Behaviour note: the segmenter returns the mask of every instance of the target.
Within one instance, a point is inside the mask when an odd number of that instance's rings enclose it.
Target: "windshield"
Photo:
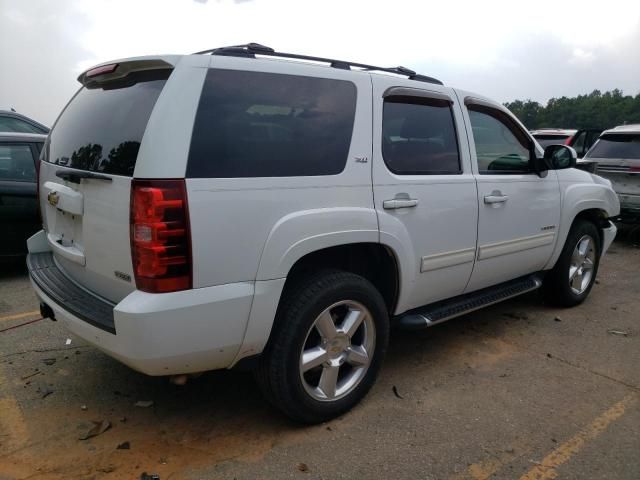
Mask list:
[[[51,132],[49,148],[45,160],[55,164],[85,170],[120,175],[132,176],[140,144],[152,110],[169,75],[169,70],[132,73],[122,80],[108,83],[102,88],[81,88],[65,109]]]
[[[640,134],[608,134],[601,137],[587,154],[588,158],[606,158],[629,159],[640,159]]]

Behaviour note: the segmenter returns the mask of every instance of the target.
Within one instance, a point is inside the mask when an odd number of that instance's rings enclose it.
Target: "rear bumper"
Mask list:
[[[151,294],[135,290],[116,305],[112,304],[79,287],[69,280],[51,257],[55,272],[44,277],[36,269],[34,259],[39,258],[41,264],[44,258],[41,254],[29,254],[28,265],[32,285],[41,301],[52,309],[56,319],[60,321],[73,333],[104,352],[134,369],[149,375],[167,375],[196,372],[224,368],[231,366],[241,346],[249,317],[254,290],[254,283],[237,283],[163,294]],[[78,290],[66,299],[56,292],[56,280],[72,283]],[[103,321],[96,318],[107,310],[111,311],[113,322],[112,332],[104,326]]]
[[[618,194],[620,202],[620,217],[623,222],[627,221],[636,222],[640,222],[640,195],[626,194]]]

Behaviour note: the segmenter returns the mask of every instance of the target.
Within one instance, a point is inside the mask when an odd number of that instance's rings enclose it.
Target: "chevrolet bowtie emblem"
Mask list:
[[[48,203],[53,206],[56,207],[59,201],[59,196],[56,191],[51,191],[47,196]]]

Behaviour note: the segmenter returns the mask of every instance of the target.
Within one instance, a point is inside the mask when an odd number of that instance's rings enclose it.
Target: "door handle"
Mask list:
[[[387,200],[383,201],[383,209],[394,209],[409,208],[414,207],[418,205],[418,200],[409,198],[393,198],[395,199]]]
[[[484,196],[484,203],[487,204],[495,204],[504,203],[510,198],[506,195],[502,195],[502,193],[498,191],[493,191],[490,195]]]

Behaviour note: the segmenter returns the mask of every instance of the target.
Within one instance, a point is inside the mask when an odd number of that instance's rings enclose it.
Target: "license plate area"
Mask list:
[[[43,186],[43,196],[46,201],[44,205],[45,215],[45,227],[49,243],[56,253],[84,266],[85,260],[83,242],[83,221],[84,203],[83,194],[67,186],[53,182],[46,182]]]

